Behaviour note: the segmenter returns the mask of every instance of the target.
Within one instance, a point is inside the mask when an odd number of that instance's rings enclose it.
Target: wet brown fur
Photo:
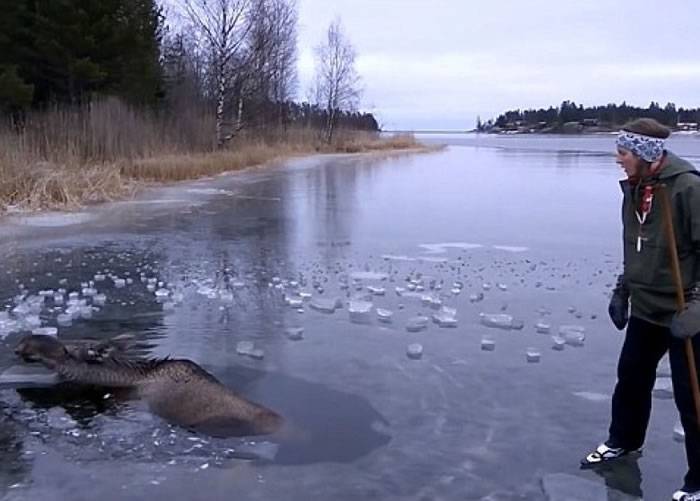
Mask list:
[[[151,411],[172,423],[185,427],[197,429],[216,436],[270,434],[281,428],[283,420],[277,413],[236,394],[195,363],[185,359],[168,359],[134,360],[119,356],[106,356],[94,357],[89,352],[86,358],[85,351],[68,349],[61,341],[49,336],[29,335],[20,341],[14,351],[26,361],[37,361],[56,371],[63,380],[75,383],[113,388],[132,389],[136,397],[147,402]]]

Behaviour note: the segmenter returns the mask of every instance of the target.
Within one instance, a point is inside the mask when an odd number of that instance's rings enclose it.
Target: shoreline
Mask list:
[[[332,147],[327,151],[301,151],[281,153],[262,160],[204,173],[197,173],[172,179],[154,179],[125,176],[121,181],[121,189],[115,193],[106,194],[98,199],[87,198],[78,202],[42,204],[35,206],[28,204],[3,204],[0,200],[0,223],[12,223],[12,219],[36,216],[40,217],[49,214],[76,214],[87,209],[104,206],[111,203],[135,201],[148,189],[164,189],[176,187],[181,184],[212,180],[222,176],[230,176],[267,168],[297,159],[332,156],[345,157],[361,156],[374,157],[429,153],[441,150],[446,146],[423,144],[412,138],[411,143],[393,145],[390,140],[381,139],[369,147],[360,151],[335,151]],[[176,162],[182,161],[205,160],[212,155],[223,161],[239,152],[222,152],[214,152],[197,155],[173,155],[168,158]],[[115,163],[95,167],[107,170],[124,169]],[[147,162],[155,159],[142,159]]]
[[[229,150],[197,153],[178,153],[131,159],[118,159],[108,162],[86,164],[39,161],[24,165],[15,171],[14,179],[6,180],[10,187],[0,199],[0,220],[13,216],[20,216],[45,213],[49,211],[75,212],[86,208],[124,200],[134,199],[141,191],[150,187],[174,185],[182,181],[193,181],[265,167],[296,158],[318,155],[375,155],[428,152],[434,150],[434,146],[421,144],[413,136],[405,134],[379,138],[361,133],[350,133],[337,143],[329,145],[301,141],[266,144],[258,141],[242,143]]]

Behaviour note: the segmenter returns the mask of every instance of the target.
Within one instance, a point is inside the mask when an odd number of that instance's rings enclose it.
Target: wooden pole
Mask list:
[[[658,188],[662,204],[662,208],[666,237],[668,242],[673,278],[675,283],[678,312],[681,312],[685,307],[685,298],[681,275],[670,203],[670,200],[665,185],[661,184]],[[698,376],[692,342],[692,338],[688,337],[685,340],[685,348],[688,365],[691,388],[693,396],[698,427],[700,430],[700,388],[698,382]]]

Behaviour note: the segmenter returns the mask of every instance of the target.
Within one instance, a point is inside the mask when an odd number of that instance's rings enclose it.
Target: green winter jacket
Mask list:
[[[671,269],[669,249],[663,222],[662,201],[658,189],[661,184],[665,185],[670,201],[683,285],[685,292],[696,283],[700,283],[700,175],[693,165],[668,151],[666,161],[659,173],[633,186],[626,180],[621,181],[623,196],[622,217],[623,221],[624,281],[631,292],[631,315],[658,325],[668,326],[677,309],[675,287]],[[654,187],[654,196],[650,212],[641,228],[643,237],[641,251],[637,252],[637,240],[640,233],[640,224],[635,211],[639,210],[644,187],[650,184]]]

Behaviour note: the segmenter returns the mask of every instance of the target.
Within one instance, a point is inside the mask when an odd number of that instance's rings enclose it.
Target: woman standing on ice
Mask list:
[[[616,160],[628,177],[620,183],[624,194],[622,209],[624,261],[623,273],[618,277],[609,306],[610,317],[618,329],[628,328],[618,363],[618,377],[612,400],[612,417],[608,439],[582,460],[582,466],[591,466],[641,451],[649,420],[657,366],[664,353],[669,352],[675,401],[685,433],[685,445],[688,467],[683,487],[671,496],[674,501],[700,501],[700,430],[695,408],[692,377],[696,377],[700,348],[700,336],[695,335],[700,329],[700,175],[692,165],[664,148],[671,131],[652,119],[643,118],[628,123],[618,135]],[[671,254],[664,210],[672,218],[682,288],[686,307],[676,314],[683,297],[677,298]],[[686,344],[694,347],[695,371],[687,358]]]

